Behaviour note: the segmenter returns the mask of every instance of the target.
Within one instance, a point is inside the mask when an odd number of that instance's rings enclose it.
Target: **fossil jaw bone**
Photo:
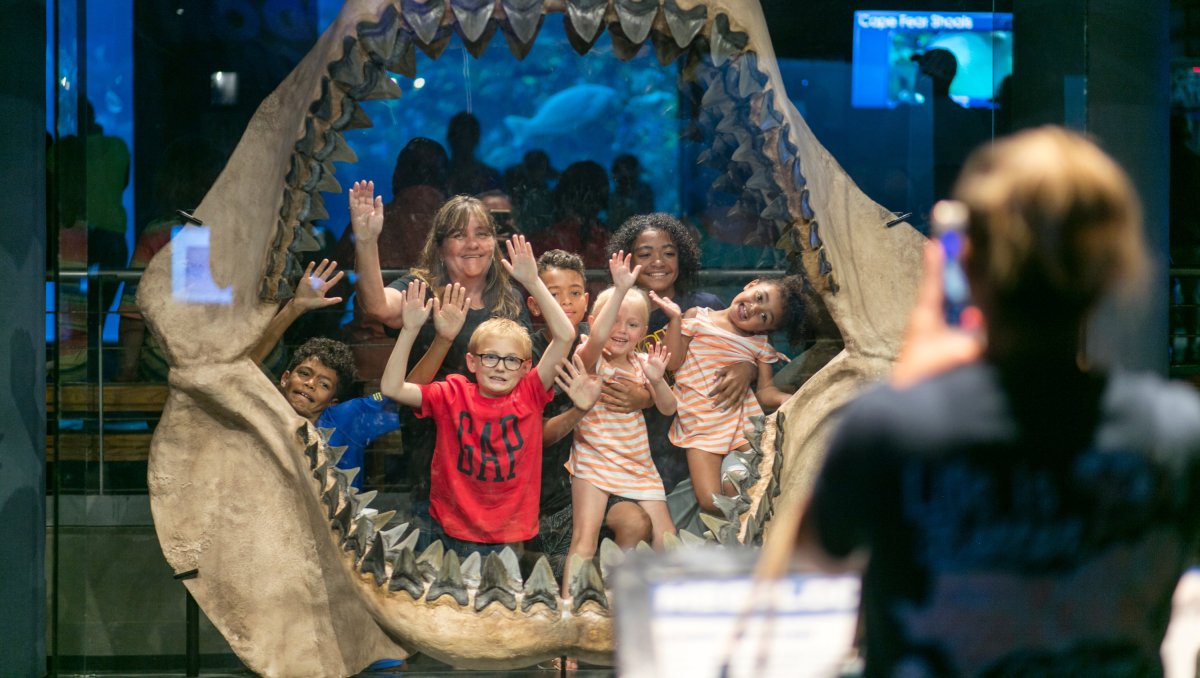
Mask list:
[[[527,49],[542,19],[531,11],[566,13],[570,34],[590,31],[589,46],[604,29],[633,45],[646,30],[663,60],[669,37],[706,81],[713,164],[743,183],[735,208],[758,219],[760,238],[775,238],[806,273],[846,339],[846,350],[802,389],[771,421],[787,421],[786,430],[767,425],[741,487],[746,491],[712,527],[722,542],[755,541],[774,510],[768,499],[793,503],[804,494],[831,412],[867,379],[885,371],[894,352],[915,279],[919,237],[901,229],[882,229],[890,214],[864,197],[819,144],[786,98],[759,7],[735,0],[666,0],[660,8],[632,0],[501,1],[496,5],[438,0],[352,0],[286,81],[264,101],[222,174],[195,213],[210,226],[211,271],[216,284],[232,288],[229,304],[191,304],[171,294],[170,245],[148,266],[138,300],[172,363],[171,393],[152,447],[149,477],[156,528],[168,561],[176,571],[199,570],[186,585],[247,665],[265,675],[335,675],[353,673],[374,659],[419,650],[462,667],[523,666],[564,652],[597,662],[611,657],[612,631],[602,573],[616,558],[602,545],[600,562],[580,564],[568,587],[574,598],[557,599],[558,585],[540,563],[520,590],[502,559],[459,561],[453,554],[414,553],[412,541],[365,506],[367,497],[349,492],[347,477],[333,469],[333,457],[246,356],[274,311],[273,301],[288,294],[288,277],[300,274],[292,253],[304,247],[307,224],[324,213],[322,191],[334,188],[332,162],[353,157],[340,132],[370,124],[358,100],[397,95],[383,69],[413,75],[416,46],[436,57],[454,31],[483,40],[495,24]],[[476,34],[484,10],[492,11],[482,32]]]

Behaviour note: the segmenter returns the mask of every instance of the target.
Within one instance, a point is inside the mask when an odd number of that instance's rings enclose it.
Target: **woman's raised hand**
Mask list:
[[[633,287],[641,270],[640,265],[631,268],[632,258],[632,253],[627,254],[622,250],[615,253],[610,257],[609,268],[614,287],[620,291],[627,291]]]
[[[349,191],[349,207],[351,218],[351,225],[356,241],[374,241],[378,239],[383,227],[383,210],[382,197],[374,195],[374,186],[373,181],[356,181]]]
[[[293,302],[298,310],[303,313],[342,302],[342,297],[326,297],[327,292],[344,276],[344,271],[336,271],[337,263],[324,258],[318,265],[313,262],[309,263],[297,286]]]
[[[458,283],[446,285],[441,301],[435,308],[433,321],[436,332],[439,336],[448,341],[453,341],[463,327],[471,299],[466,294],[465,288]]]
[[[425,324],[431,310],[438,305],[436,297],[425,300],[427,287],[425,282],[419,279],[414,279],[402,293],[402,307],[401,314],[404,330],[411,329],[415,331]]]
[[[501,262],[507,272],[519,283],[528,289],[538,278],[537,262],[533,252],[532,246],[523,235],[516,234],[505,243],[509,259],[502,259]]]

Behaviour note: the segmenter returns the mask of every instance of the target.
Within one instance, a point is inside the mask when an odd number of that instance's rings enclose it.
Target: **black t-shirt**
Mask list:
[[[431,461],[435,443],[435,429],[431,419],[416,418],[411,408],[401,408],[401,430],[409,477],[414,486],[414,498],[424,500],[428,494]],[[481,323],[495,316],[491,309],[468,309],[463,327],[452,343],[433,380],[444,380],[448,374],[461,374],[473,379],[466,365],[469,339]],[[420,361],[436,337],[433,321],[429,319],[422,327],[410,352],[408,367],[409,371]],[[417,276],[405,275],[388,286],[403,291]],[[528,329],[531,325],[527,309],[521,304],[520,315],[514,319]],[[389,328],[389,334],[395,336],[397,331]],[[517,293],[518,300],[523,297]]]
[[[558,512],[571,503],[570,475],[565,467],[572,449],[573,435],[569,433],[557,442],[543,445],[540,514],[546,515]],[[544,418],[549,419],[573,408],[572,400],[556,386],[554,390],[554,398],[544,411]],[[549,342],[548,332],[544,328],[531,336],[533,347],[532,353],[535,365],[539,362]],[[589,325],[585,322],[580,322],[576,329],[576,337],[568,355],[573,356],[581,337],[589,333]]]
[[[1172,592],[1200,536],[1200,398],[1189,389],[1153,377],[1117,375],[1104,380],[1066,369],[1057,375],[1031,369],[1010,377],[987,363],[958,368],[903,391],[880,388],[849,406],[813,492],[810,516],[823,549],[838,557],[862,548],[870,554],[863,585],[867,675],[1116,676],[1162,675],[1159,650],[1169,618]]]

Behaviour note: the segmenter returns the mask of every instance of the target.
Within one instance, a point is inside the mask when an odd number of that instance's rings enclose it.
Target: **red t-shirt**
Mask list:
[[[416,413],[417,417],[432,417],[436,427],[436,445],[431,466],[430,513],[448,535],[461,540],[491,544],[524,541],[537,535],[541,472],[543,410],[553,397],[552,391],[544,388],[536,369],[532,369],[509,394],[494,399],[482,396],[477,385],[462,375],[452,374],[444,381],[421,385],[422,405]]]

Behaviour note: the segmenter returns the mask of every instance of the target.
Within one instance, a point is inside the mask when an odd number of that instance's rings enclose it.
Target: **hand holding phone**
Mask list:
[[[943,301],[945,320],[950,326],[962,326],[963,312],[971,306],[970,290],[967,278],[962,265],[962,255],[966,242],[966,230],[969,214],[965,204],[952,200],[943,200],[933,205],[930,215],[933,236],[941,243],[945,255],[942,273]]]

